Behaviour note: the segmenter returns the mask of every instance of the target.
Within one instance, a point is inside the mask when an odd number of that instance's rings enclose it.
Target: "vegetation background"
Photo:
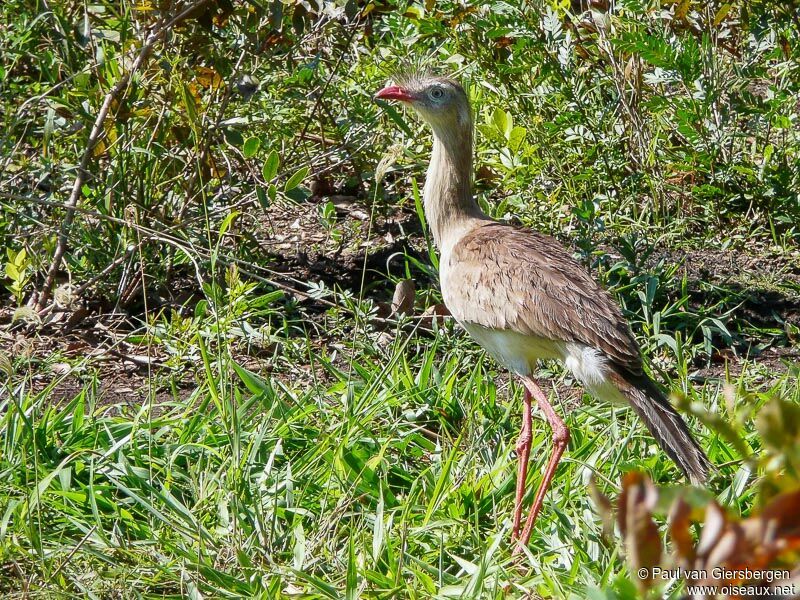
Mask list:
[[[626,537],[629,563],[618,537],[603,529],[606,497],[617,497],[623,472],[641,468],[673,499],[680,475],[628,410],[594,404],[553,364],[542,368],[574,434],[525,557],[515,562],[509,542],[521,391],[450,320],[430,317],[437,307],[436,256],[422,224],[419,194],[430,138],[413,116],[371,99],[395,68],[409,61],[461,77],[477,109],[476,193],[486,212],[556,235],[617,295],[657,375],[673,392],[719,471],[706,492],[688,496],[695,521],[719,503],[732,523],[800,486],[800,393],[797,386],[800,309],[800,11],[795,1],[480,1],[134,0],[6,0],[0,7],[0,226],[4,248],[0,323],[0,592],[4,597],[101,598],[506,598],[636,598],[651,584],[635,577],[635,547],[662,550],[661,539]],[[550,445],[546,424],[536,424],[530,487],[534,489]],[[658,594],[679,598],[681,582],[657,583]],[[657,527],[665,528],[663,502],[646,510]],[[795,567],[798,557],[781,555],[774,564]]]

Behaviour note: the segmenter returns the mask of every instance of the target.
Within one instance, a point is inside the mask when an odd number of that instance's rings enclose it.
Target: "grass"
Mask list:
[[[437,302],[436,255],[423,227],[419,191],[429,147],[411,116],[370,100],[393,67],[411,56],[447,65],[469,84],[477,121],[478,199],[487,212],[556,235],[618,298],[658,378],[668,386],[718,470],[701,499],[715,498],[735,514],[750,514],[798,482],[797,434],[787,416],[800,402],[797,380],[798,234],[797,27],[791,11],[764,3],[615,3],[611,29],[592,29],[587,12],[571,13],[564,2],[534,7],[519,2],[331,4],[325,10],[288,2],[277,12],[255,3],[212,2],[170,30],[112,105],[96,146],[88,139],[93,122],[150,29],[188,4],[150,10],[149,4],[7,1],[0,9],[6,28],[0,28],[0,230],[5,248],[0,318],[0,594],[9,598],[601,598],[619,600],[641,597],[618,537],[605,535],[591,487],[615,499],[624,473],[638,468],[650,474],[666,496],[681,494],[682,477],[630,411],[579,397],[570,378],[556,365],[543,364],[539,375],[573,434],[524,558],[511,557],[510,532],[522,390],[450,321],[428,332],[417,317]],[[418,294],[413,315],[384,323],[374,318],[396,281],[414,278]],[[549,428],[536,419],[528,490],[529,505],[551,449]],[[65,260],[56,263],[53,306],[31,309],[47,282],[61,230],[66,230]],[[673,582],[661,590],[667,598],[680,598],[681,586]],[[87,170],[76,168],[88,150]]]
[[[552,597],[580,597],[586,587],[606,588],[629,576],[614,544],[605,540],[586,487],[592,477],[611,494],[624,471],[642,467],[664,484],[679,480],[678,473],[629,411],[593,403],[561,403],[573,436],[522,565],[511,558],[509,538],[515,471],[513,448],[519,422],[519,389],[505,382],[463,336],[449,328],[428,339],[399,330],[388,349],[371,344],[372,335],[358,335],[356,360],[317,354],[310,361],[317,383],[292,385],[290,373],[269,380],[239,365],[227,342],[209,347],[196,336],[200,361],[194,374],[197,384],[188,396],[156,401],[153,395],[141,406],[103,404],[97,373],[87,373],[85,387],[72,399],[53,406],[50,393],[63,377],[48,377],[48,387],[32,392],[47,365],[32,366],[9,379],[3,404],[2,481],[6,505],[1,524],[5,570],[2,581],[7,594],[115,597],[277,597],[296,594],[306,597],[517,597],[530,591]],[[721,436],[706,432],[700,437],[713,462],[722,466],[712,488],[724,503],[745,512],[754,499],[741,458]],[[785,375],[755,395],[756,370],[746,367],[730,379],[737,389],[737,408],[753,411],[775,392],[798,403],[796,380]],[[724,414],[718,383],[687,387],[690,401],[715,414]],[[549,429],[539,420],[535,426],[531,496],[550,449]],[[745,442],[757,450],[759,442],[751,430]]]

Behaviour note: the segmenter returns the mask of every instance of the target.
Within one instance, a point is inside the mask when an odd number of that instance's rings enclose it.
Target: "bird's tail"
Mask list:
[[[646,374],[637,375],[615,372],[612,378],[616,386],[644,422],[651,433],[661,447],[688,477],[693,484],[704,483],[713,467],[706,455],[694,438],[685,422],[672,406],[663,393]]]

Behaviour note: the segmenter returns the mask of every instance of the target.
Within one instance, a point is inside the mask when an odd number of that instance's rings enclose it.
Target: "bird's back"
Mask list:
[[[607,360],[628,371],[641,373],[641,360],[638,347],[616,302],[555,239],[537,232],[500,223],[482,221],[447,248],[443,248],[440,264],[442,293],[446,304],[455,318],[490,352],[515,371],[521,372],[523,362],[529,364],[537,358],[556,358],[566,361],[569,354],[588,348],[599,352],[598,359]]]

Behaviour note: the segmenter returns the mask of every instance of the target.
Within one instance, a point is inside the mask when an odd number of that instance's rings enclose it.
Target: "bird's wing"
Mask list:
[[[442,286],[448,308],[457,320],[499,330],[509,330],[546,339],[580,343],[600,349],[616,364],[633,373],[641,372],[642,364],[638,346],[616,302],[569,254],[555,239],[536,232],[499,223],[490,223],[473,229],[457,242],[450,253]]]

